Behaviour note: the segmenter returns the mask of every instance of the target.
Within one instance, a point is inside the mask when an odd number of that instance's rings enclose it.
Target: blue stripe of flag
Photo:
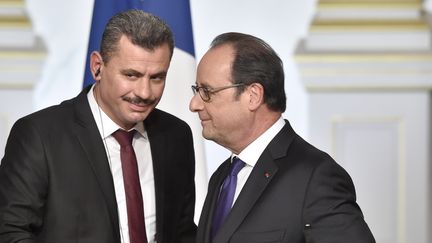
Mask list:
[[[164,20],[170,27],[174,33],[175,43],[176,47],[194,56],[194,48],[189,0],[95,0],[89,41],[86,62],[83,86],[84,87],[95,82],[94,81],[90,71],[89,65],[90,55],[92,51],[100,49],[100,43],[105,26],[111,17],[117,13],[129,9],[143,9],[144,11],[152,13]]]

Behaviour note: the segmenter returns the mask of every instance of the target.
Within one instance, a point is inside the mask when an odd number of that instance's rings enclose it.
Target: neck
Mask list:
[[[262,114],[256,114],[250,124],[247,125],[242,137],[238,139],[235,145],[225,146],[230,149],[234,154],[238,154],[270,128],[281,116],[281,112],[268,111]]]

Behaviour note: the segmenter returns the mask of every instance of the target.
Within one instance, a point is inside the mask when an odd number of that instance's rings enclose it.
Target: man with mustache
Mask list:
[[[374,238],[365,222],[361,211],[356,202],[354,186],[348,173],[328,155],[309,144],[294,132],[289,122],[281,117],[286,107],[286,98],[284,88],[284,74],[282,62],[274,50],[262,40],[250,35],[239,33],[225,33],[216,37],[198,65],[196,83],[193,87],[194,95],[190,102],[190,110],[197,113],[202,122],[202,133],[205,138],[214,141],[232,152],[232,156],[222,163],[210,179],[207,194],[198,225],[197,243],[261,243],[266,242],[293,243],[375,243]]]
[[[196,226],[193,221],[195,196],[194,181],[194,154],[191,130],[186,123],[171,115],[155,108],[161,98],[174,47],[173,35],[168,26],[157,17],[139,10],[129,10],[113,17],[106,26],[102,39],[100,52],[94,51],[91,55],[90,68],[96,83],[84,89],[77,97],[19,119],[12,128],[0,167],[0,242],[51,243],[191,243],[195,241]]]

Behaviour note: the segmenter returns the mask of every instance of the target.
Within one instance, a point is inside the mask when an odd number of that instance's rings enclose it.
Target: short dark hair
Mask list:
[[[124,35],[134,44],[146,49],[151,50],[161,46],[166,43],[170,47],[171,59],[174,48],[174,38],[171,30],[165,22],[156,16],[141,10],[131,9],[117,14],[110,19],[105,28],[102,38],[100,48],[100,53],[104,62],[108,62],[112,56],[117,51],[119,39]]]
[[[274,50],[265,42],[261,39],[251,35],[233,32],[228,32],[218,36],[211,42],[211,48],[215,48],[219,46],[227,44],[232,46],[235,52],[231,73],[233,83],[243,83],[247,85],[254,83],[260,83],[264,88],[264,101],[270,110],[284,112],[286,108],[286,97],[284,87],[284,77],[283,62]],[[239,86],[237,95],[239,95],[245,90],[246,86]]]

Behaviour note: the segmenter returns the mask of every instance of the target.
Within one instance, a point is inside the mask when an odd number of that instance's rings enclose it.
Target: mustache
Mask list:
[[[128,97],[124,96],[126,97],[122,97],[123,100],[136,105],[152,105],[156,103],[157,101],[157,99],[143,99],[139,97]]]

